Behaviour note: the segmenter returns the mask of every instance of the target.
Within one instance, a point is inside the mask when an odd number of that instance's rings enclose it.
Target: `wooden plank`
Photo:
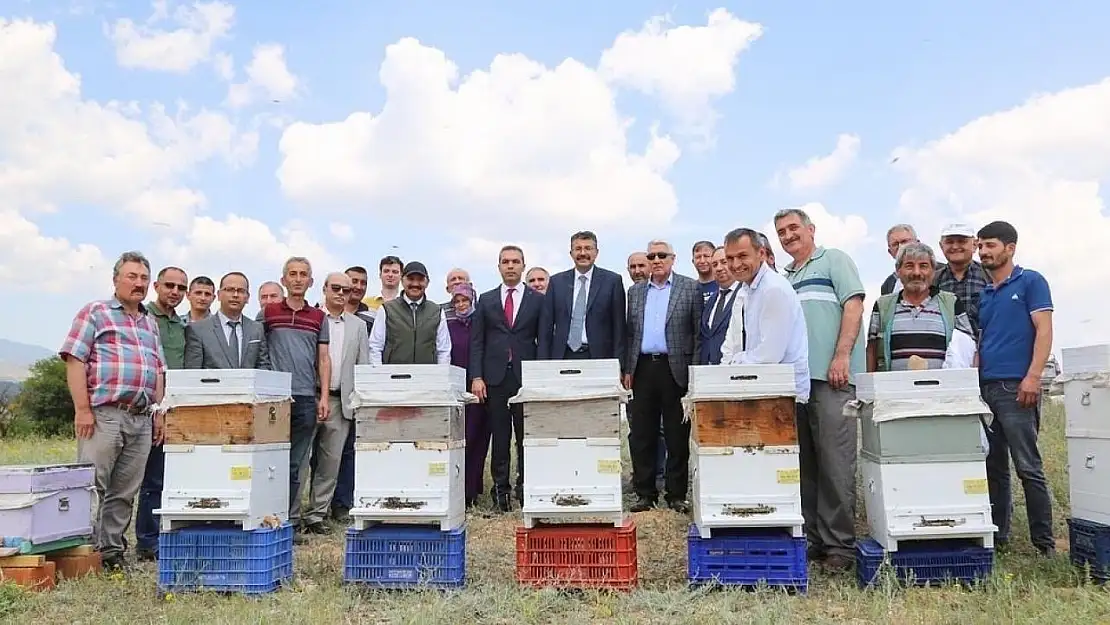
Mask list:
[[[19,567],[0,565],[0,583],[12,583],[33,591],[42,591],[54,589],[56,582],[56,570],[55,563],[47,561],[37,566],[31,567]]]
[[[0,567],[9,568],[30,568],[42,566],[46,561],[45,555],[17,555],[0,558]]]
[[[795,400],[789,397],[779,397],[733,401],[698,401],[694,402],[692,435],[699,446],[708,447],[751,447],[797,445],[798,441],[795,419]]]
[[[236,404],[201,406],[183,406],[175,407],[167,413],[165,426],[166,444],[192,444],[213,445],[260,444],[289,442],[290,428],[290,401],[253,404]]]
[[[452,406],[361,407],[355,413],[356,442],[363,443],[415,442],[426,441],[460,441],[465,439],[465,406]]]
[[[63,557],[86,556],[94,552],[92,545],[87,544],[60,550],[49,553],[47,557]]]
[[[23,543],[21,551],[26,554],[46,554],[55,552],[59,550],[75,547],[87,544],[92,538],[88,536],[78,536],[39,544],[34,544],[27,542]]]
[[[616,398],[601,398],[588,400],[547,402],[526,402],[523,407],[525,438],[620,438],[620,401]]]

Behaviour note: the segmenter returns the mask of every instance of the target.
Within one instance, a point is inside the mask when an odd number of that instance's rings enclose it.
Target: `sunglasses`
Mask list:
[[[650,261],[657,260],[655,259],[664,260],[674,255],[669,253],[663,252],[659,252],[655,253],[650,253],[646,254],[646,258]]]
[[[351,292],[351,288],[338,285],[329,285],[330,289],[333,293],[345,294],[349,294]]]
[[[170,290],[175,290],[183,293],[187,291],[187,285],[183,284],[179,284],[168,282],[163,282],[161,285]]]

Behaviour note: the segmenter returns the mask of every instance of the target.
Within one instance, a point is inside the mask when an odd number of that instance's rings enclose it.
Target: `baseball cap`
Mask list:
[[[973,238],[977,236],[976,230],[966,223],[960,222],[954,222],[943,227],[941,231],[941,237],[953,236],[957,236]]]
[[[411,261],[404,266],[403,272],[403,276],[408,276],[414,274],[420,275],[426,278],[428,277],[427,269],[423,263],[416,261]]]

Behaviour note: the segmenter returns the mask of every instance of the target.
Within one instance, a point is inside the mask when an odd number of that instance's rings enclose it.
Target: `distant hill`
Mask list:
[[[46,348],[36,345],[21,343],[5,339],[0,339],[0,380],[22,380],[26,378],[30,365],[39,360],[52,356],[53,352]]]
[[[0,398],[5,398],[10,399],[19,393],[21,386],[20,382],[8,380],[0,380]]]

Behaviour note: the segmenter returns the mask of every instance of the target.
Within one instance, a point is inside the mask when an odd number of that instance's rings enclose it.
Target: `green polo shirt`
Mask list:
[[[161,341],[168,369],[184,369],[185,342],[185,324],[174,311],[163,312],[156,301],[151,301],[147,306],[148,311],[157,321]]]
[[[810,378],[827,382],[827,373],[834,354],[839,334],[843,312],[843,305],[852,297],[865,295],[865,291],[854,261],[841,250],[818,247],[805,263],[796,267],[794,261],[785,268],[786,276],[798,295],[807,326]],[[865,371],[865,345],[867,329],[863,327],[861,318],[861,326],[849,362],[850,383],[854,384],[854,376]]]

